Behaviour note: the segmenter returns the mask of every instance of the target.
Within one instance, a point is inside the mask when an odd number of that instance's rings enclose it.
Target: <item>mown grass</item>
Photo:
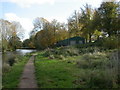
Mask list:
[[[38,83],[39,87],[42,88],[73,88],[74,86],[72,82],[75,79],[74,74],[78,72],[80,70],[78,69],[74,66],[75,64],[76,63],[71,63],[67,61],[70,61],[66,59],[67,60],[64,60],[60,61],[62,60],[53,59],[53,60],[43,56],[41,52],[36,58],[35,65],[36,72],[36,76]],[[76,58],[72,59],[73,61],[74,62],[74,59]]]
[[[21,75],[23,71],[24,66],[29,59],[30,56],[28,55],[29,56],[25,56],[18,58],[20,59],[19,62],[15,63],[9,70],[8,72],[3,72],[2,79],[2,87],[3,89],[8,88],[17,88],[20,80]]]
[[[36,73],[35,71],[37,81],[40,88],[118,88],[119,86],[116,79],[117,75],[118,74],[112,73],[114,72],[112,68],[110,63],[111,63],[108,57],[108,54],[104,53],[106,52],[92,53],[88,53],[75,56],[71,56],[63,58],[65,59],[56,58],[58,57],[54,58],[45,57],[45,53],[44,52],[40,52],[36,57],[35,61],[35,65]]]

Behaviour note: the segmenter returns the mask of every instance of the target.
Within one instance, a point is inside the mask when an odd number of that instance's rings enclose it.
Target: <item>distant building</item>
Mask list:
[[[75,37],[74,37],[63,40],[59,41],[56,45],[57,46],[66,46],[70,45],[83,44],[85,43],[85,38],[81,37],[77,37],[79,36]]]

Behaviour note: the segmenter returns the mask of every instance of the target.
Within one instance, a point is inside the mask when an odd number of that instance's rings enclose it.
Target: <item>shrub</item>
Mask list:
[[[66,58],[62,55],[60,55],[59,54],[58,59],[64,60]]]
[[[120,46],[120,41],[119,43],[120,39],[120,38],[119,38],[115,36],[110,36],[112,37],[108,37],[103,40],[103,47],[108,49],[112,49],[119,48]]]
[[[67,49],[66,48],[66,52],[67,52],[69,56],[78,56],[79,54],[79,50],[77,48],[71,47]]]
[[[73,81],[74,83],[75,84],[76,84],[81,87],[84,88],[109,88],[113,87],[112,77],[113,76],[107,73],[104,72],[106,71],[98,70],[92,70],[89,69],[81,71],[81,73],[79,73],[79,78]]]
[[[47,49],[44,54],[45,57],[51,57],[49,56],[53,55],[57,58],[59,58],[62,57],[60,58],[64,57],[62,58],[69,56],[78,56],[79,54],[79,50],[77,48],[71,47],[60,47],[62,48],[54,49]]]
[[[44,55],[45,57],[49,57],[52,53],[52,49],[46,49]]]
[[[77,66],[80,68],[85,68],[83,69],[88,68],[89,68],[90,64],[91,63],[84,61],[86,60],[80,60],[82,61],[77,61]]]
[[[81,48],[78,50],[82,53],[81,54],[89,53],[93,53],[96,52],[94,53],[99,52],[102,51],[97,47],[88,47],[86,48]]]
[[[108,58],[105,56],[108,56],[103,53],[102,53],[96,52],[98,53],[92,53],[84,54],[82,57],[82,59],[81,57],[79,61],[78,59],[76,65],[80,68],[90,68],[88,69],[92,68],[95,69],[93,68],[105,69],[105,67],[109,62],[108,63]]]
[[[54,59],[55,58],[54,55],[50,55],[49,58],[50,59]]]
[[[113,52],[110,54],[110,64],[109,62],[110,66],[109,64],[110,68],[109,66],[108,69],[111,69],[112,73],[113,75],[114,73],[114,78],[115,80],[113,81],[117,81],[115,83],[119,85],[120,85],[120,51],[118,50]]]
[[[120,52],[119,50],[112,52],[110,52],[109,57],[109,58],[108,60],[108,55],[107,55],[103,53],[99,53],[87,54],[83,55],[83,56],[82,60],[77,60],[77,61],[76,65],[80,68],[83,69],[87,69],[82,72],[86,72],[88,74],[86,75],[85,76],[85,77],[81,74],[79,75],[81,76],[80,79],[82,82],[85,82],[85,84],[89,85],[89,88],[93,87],[96,88],[102,88],[100,87],[109,88],[116,88],[120,87],[120,55],[119,57]],[[87,80],[85,79],[86,78],[87,78]],[[78,80],[77,82],[79,82]]]
[[[93,71],[91,72],[89,77],[90,77],[87,83],[88,83],[89,87],[92,88],[90,87],[95,88],[93,87],[98,88],[103,88],[101,87],[108,88],[112,88],[113,87],[112,76],[107,74],[108,73],[103,72],[98,70],[99,71]]]
[[[9,71],[11,67],[10,68],[9,64],[4,63],[2,67],[3,71],[2,69],[4,75],[4,72],[8,72]]]

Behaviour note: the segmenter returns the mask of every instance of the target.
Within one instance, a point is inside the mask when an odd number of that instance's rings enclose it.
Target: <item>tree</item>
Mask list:
[[[70,35],[70,37],[78,36],[81,35],[81,31],[82,25],[79,21],[79,19],[81,15],[79,12],[75,11],[74,12],[73,14],[70,18],[69,16],[68,23],[68,28]]]
[[[55,42],[54,32],[55,33],[54,31],[53,33],[53,28],[52,24],[45,19],[43,18],[36,18],[34,23],[34,27],[33,31],[37,32],[36,33],[35,38],[35,46],[38,48],[43,49],[51,45]]]
[[[1,32],[1,38],[2,48],[2,52],[6,51],[9,47],[8,46],[8,41],[11,35],[11,31],[12,31],[10,27],[11,27],[11,23],[6,20],[1,19],[0,21],[0,25],[1,29],[0,28]]]
[[[29,48],[30,39],[25,39],[23,42],[23,47],[28,48]]]
[[[109,36],[117,34],[118,30],[117,25],[118,21],[117,21],[119,18],[119,10],[120,6],[118,2],[112,1],[114,2],[103,2],[100,7],[99,9],[98,7],[98,12],[100,16],[101,22],[100,21],[101,27],[100,26],[101,30],[102,31],[107,32]]]
[[[61,26],[59,22],[56,21],[58,20],[53,19],[51,22],[51,30],[53,30],[55,41],[56,43],[56,31],[60,29]]]
[[[16,50],[17,48],[21,48],[22,44],[22,42],[21,42],[19,37],[15,36],[12,36],[9,41],[9,45],[11,49],[12,47],[12,50]]]
[[[35,43],[37,48],[42,49],[48,48],[49,46],[53,45],[55,41],[54,40],[54,33],[53,33],[49,30],[42,30],[38,32],[35,37]]]
[[[79,21],[82,25],[82,31],[81,29],[82,33],[82,36],[85,36],[86,40],[86,43],[88,38],[90,43],[91,42],[91,38],[95,30],[94,23],[94,19],[93,18],[94,14],[94,10],[92,9],[90,5],[86,4],[85,9],[81,8],[81,16],[79,20]]]
[[[23,42],[23,47],[26,48],[35,48],[35,40],[34,36],[30,36],[30,38],[29,39],[25,39]]]
[[[50,23],[45,19],[41,17],[41,18],[38,17],[36,18],[35,19],[33,22],[34,27],[32,31],[32,33],[35,33],[41,30],[45,30],[46,29],[48,25],[46,25]]]
[[[6,20],[1,19],[0,21],[0,25],[1,29],[0,29],[2,33],[1,32],[2,36],[1,34],[2,38],[1,36],[2,40],[1,38],[2,42],[2,50],[3,52],[7,50],[13,49],[14,48],[10,48],[9,41],[12,37],[18,37],[23,36],[21,34],[23,33],[23,29],[21,25],[19,24],[21,23],[15,22],[10,22]],[[13,40],[12,39],[12,41],[13,41]]]
[[[67,30],[61,29],[63,30],[58,30],[56,33],[56,40],[58,41],[63,40],[69,38],[69,32]]]
[[[32,42],[34,42],[36,48],[43,49],[50,47],[54,45],[55,45],[56,42],[67,37],[64,35],[66,34],[67,30],[66,32],[67,28],[66,30],[66,25],[65,23],[61,23],[54,19],[50,22],[43,18],[36,18],[34,21],[34,28],[31,33],[31,36],[35,37],[34,38]]]

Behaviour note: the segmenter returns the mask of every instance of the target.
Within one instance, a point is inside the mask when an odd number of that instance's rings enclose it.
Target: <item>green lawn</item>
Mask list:
[[[106,88],[117,87],[119,86],[114,82],[112,77],[114,77],[112,73],[111,75],[110,72],[109,68],[106,68],[109,63],[109,59],[107,57],[105,53],[97,54],[92,54],[94,55],[88,54],[71,57],[67,57],[63,60],[57,59],[49,59],[48,57],[44,57],[43,54],[44,53],[39,53],[36,57],[35,62],[35,66],[36,72],[35,72],[38,84],[39,87],[42,88],[104,88],[102,87]]]
[[[3,73],[2,80],[3,84],[2,82],[2,86],[3,90],[5,88],[17,88],[18,85],[20,80],[21,75],[23,71],[24,66],[29,59],[29,56],[25,56],[18,58],[20,59],[19,62],[15,63],[16,64],[12,66],[8,72]]]
[[[75,78],[75,72],[76,74],[79,70],[80,69],[76,69],[75,64],[75,63],[69,63],[68,60],[51,60],[45,57],[43,57],[40,53],[39,56],[36,57],[35,65],[36,69],[36,73],[38,84],[41,88],[59,88],[57,87],[62,88],[69,88],[67,87],[73,88],[74,86],[72,82]],[[72,59],[73,61],[74,62],[74,59]]]

